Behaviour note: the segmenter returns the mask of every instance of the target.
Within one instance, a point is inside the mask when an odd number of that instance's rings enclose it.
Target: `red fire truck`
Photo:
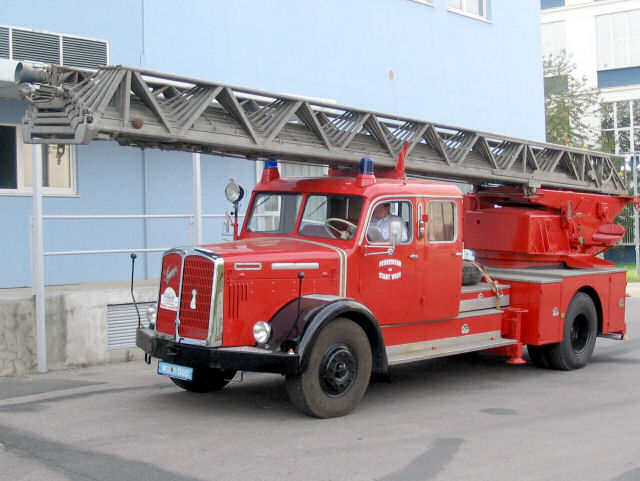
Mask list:
[[[620,210],[631,200],[610,158],[603,154],[532,142],[269,93],[118,67],[71,75],[51,74],[54,86],[32,104],[25,123],[25,135],[31,142],[86,142],[102,137],[126,144],[266,159],[261,181],[254,188],[241,229],[236,219],[243,189],[234,181],[226,189],[227,198],[235,204],[234,241],[171,249],[163,255],[157,308],[148,327],[138,328],[137,343],[148,359],[159,358],[158,371],[186,390],[206,393],[223,388],[240,371],[279,373],[286,377],[286,389],[293,403],[306,414],[323,418],[344,415],[353,409],[365,393],[372,374],[386,375],[392,365],[475,351],[487,351],[507,357],[511,364],[523,363],[524,346],[533,365],[564,370],[580,369],[589,362],[597,337],[625,338],[625,272],[597,256],[622,238],[625,229],[613,223]],[[329,165],[328,175],[316,178],[281,178],[275,158]],[[464,180],[475,187],[464,195],[457,185],[424,177]],[[476,261],[465,260],[470,251]]]

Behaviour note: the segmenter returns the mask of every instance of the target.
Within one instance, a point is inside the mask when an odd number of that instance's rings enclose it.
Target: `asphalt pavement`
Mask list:
[[[298,413],[288,401],[281,376],[250,374],[217,393],[200,395],[181,391],[166,378],[155,373],[155,363],[149,366],[139,361],[0,379],[0,480],[58,481],[111,480],[257,480],[500,481],[504,480],[603,481],[640,481],[640,284],[632,284],[627,299],[628,341],[598,339],[592,362],[582,370],[563,372],[511,365],[496,357],[476,354],[440,359],[394,368],[390,382],[372,382],[361,404],[346,418],[316,420]]]

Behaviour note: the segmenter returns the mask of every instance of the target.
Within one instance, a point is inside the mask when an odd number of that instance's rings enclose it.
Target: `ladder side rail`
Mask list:
[[[405,140],[411,143],[405,159],[408,174],[432,176],[472,182],[491,182],[563,188],[618,194],[626,194],[625,186],[608,154],[540,142],[530,141],[405,117],[332,104],[325,101],[232,86],[146,70],[121,67],[105,67],[93,73],[62,67],[52,67],[48,85],[34,95],[25,119],[24,140],[30,143],[87,143],[95,139],[112,139],[124,144],[175,150],[236,155],[252,158],[275,156],[285,160],[336,165],[356,165],[362,156],[375,156],[378,166],[392,168]]]

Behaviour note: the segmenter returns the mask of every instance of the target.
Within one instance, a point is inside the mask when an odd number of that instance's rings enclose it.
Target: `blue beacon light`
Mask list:
[[[374,163],[373,159],[369,157],[361,158],[360,164],[359,171],[358,175],[356,179],[356,186],[363,187],[375,184],[376,180],[374,173]]]

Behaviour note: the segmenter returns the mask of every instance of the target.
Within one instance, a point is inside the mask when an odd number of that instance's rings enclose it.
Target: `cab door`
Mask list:
[[[424,299],[422,316],[424,320],[432,320],[452,318],[458,316],[460,299],[462,270],[461,199],[446,199],[429,198],[422,200],[424,213],[420,220],[420,227],[425,231],[422,236],[423,261],[421,265],[423,279]]]
[[[416,204],[414,199],[392,199],[386,198],[375,202],[369,207],[365,233],[360,248],[358,289],[362,301],[373,313],[381,325],[408,323],[419,321],[422,313],[420,304],[422,293],[421,284],[417,276],[419,271],[416,267],[420,257],[416,229]],[[371,235],[372,218],[375,207],[382,202],[390,203],[392,216],[402,219],[403,227],[406,231],[406,238],[394,246],[391,241]]]

